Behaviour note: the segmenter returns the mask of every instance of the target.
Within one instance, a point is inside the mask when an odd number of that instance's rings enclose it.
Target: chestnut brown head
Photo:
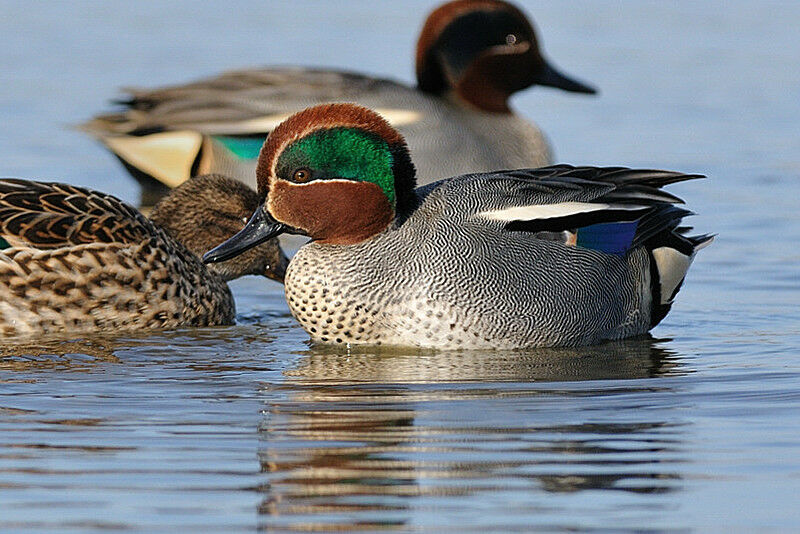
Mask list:
[[[266,239],[284,232],[303,234],[322,244],[345,245],[358,243],[385,230],[397,215],[411,211],[415,204],[415,173],[404,138],[377,113],[355,104],[325,104],[306,109],[288,118],[271,133],[261,151],[256,171],[259,194],[263,202],[244,230],[206,255],[205,261],[220,261],[234,256]]]

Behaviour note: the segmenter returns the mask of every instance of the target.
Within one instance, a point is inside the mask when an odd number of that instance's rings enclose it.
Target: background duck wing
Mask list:
[[[46,249],[90,243],[136,243],[160,233],[159,229],[137,210],[113,196],[88,189],[60,183],[49,183],[16,179],[0,179],[0,239],[6,242],[0,245]]]
[[[122,111],[97,116],[82,127],[99,137],[111,134],[144,135],[171,130],[191,130],[213,135],[247,135],[266,134],[291,114],[311,105],[332,101],[352,101],[386,89],[402,87],[395,82],[368,77],[350,72],[301,68],[276,67],[233,71],[184,85],[177,85],[154,89],[126,89],[130,97],[116,101],[123,107]]]
[[[410,87],[391,81],[372,78],[348,72],[285,67],[234,71],[185,85],[170,86],[158,89],[130,89],[128,98],[118,101],[122,109],[96,117],[80,127],[106,146],[147,190],[154,189],[156,199],[163,193],[162,186],[176,187],[193,175],[215,172],[229,175],[247,183],[253,183],[256,158],[268,134],[289,116],[309,106],[331,101],[359,101],[372,107],[396,127],[418,121],[421,116],[415,105],[421,97]]]

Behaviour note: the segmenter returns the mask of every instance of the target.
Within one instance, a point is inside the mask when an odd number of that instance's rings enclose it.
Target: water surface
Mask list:
[[[672,187],[699,215],[692,221],[700,232],[718,232],[718,241],[701,253],[670,315],[649,337],[583,349],[501,352],[352,351],[312,347],[289,315],[278,284],[253,278],[234,283],[240,318],[236,327],[39,340],[26,346],[3,344],[0,359],[0,532],[197,532],[380,530],[448,532],[607,531],[796,531],[800,526],[796,495],[800,494],[800,251],[800,81],[799,6],[780,2],[540,2],[522,3],[537,23],[546,52],[561,69],[601,87],[598,99],[535,88],[514,99],[515,108],[545,128],[562,162],[666,168],[708,174],[709,180]],[[177,82],[234,67],[281,63],[347,67],[404,80],[412,78],[411,50],[424,14],[435,2],[351,3],[251,1],[226,7],[194,2],[38,3],[3,1],[0,106],[0,175],[57,179],[104,190],[136,202],[138,187],[97,144],[68,127],[103,109],[121,86]]]

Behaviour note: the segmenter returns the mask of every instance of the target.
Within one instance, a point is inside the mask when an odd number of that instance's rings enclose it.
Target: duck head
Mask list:
[[[409,212],[415,205],[415,172],[404,138],[378,114],[366,108],[353,104],[325,104],[306,109],[290,117],[270,133],[260,153],[256,173],[261,204],[242,231],[204,256],[206,263],[227,260],[281,233],[294,233],[308,236],[318,243],[337,245],[355,244],[382,232],[391,224],[396,215]]]
[[[171,236],[200,258],[210,248],[242,230],[255,209],[260,205],[259,196],[242,182],[225,176],[212,174],[194,177],[174,189],[156,205],[150,215],[151,220],[161,227]],[[208,268],[227,281],[246,275],[263,275],[282,283],[289,261],[274,238],[265,241],[235,259],[214,264]]]
[[[484,111],[497,112],[509,112],[508,99],[515,92],[536,84],[559,88],[567,91],[594,94],[596,89],[571,79],[560,73],[545,60],[538,46],[535,30],[523,13],[513,5],[500,0],[454,0],[435,9],[428,17],[419,36],[416,55],[416,71],[419,88],[426,92],[439,95],[453,91],[457,97]]]

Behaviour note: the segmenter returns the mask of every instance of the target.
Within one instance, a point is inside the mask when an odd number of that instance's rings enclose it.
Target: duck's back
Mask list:
[[[113,197],[73,186],[16,180],[0,180],[0,290],[0,331],[5,335],[96,330],[126,330],[197,325],[227,324],[233,322],[234,304],[229,290],[222,279],[208,272],[198,258],[135,210]]]
[[[540,130],[533,124],[511,113],[493,113],[481,111],[443,97],[433,96],[401,83],[342,71],[320,70],[287,67],[237,71],[189,84],[152,90],[132,90],[123,111],[98,117],[84,127],[101,140],[142,180],[153,178],[174,187],[191,175],[215,172],[232,176],[253,185],[257,155],[267,134],[289,115],[311,105],[329,102],[355,102],[378,111],[404,135],[414,156],[420,184],[463,173],[546,165],[551,161],[550,149]]]

